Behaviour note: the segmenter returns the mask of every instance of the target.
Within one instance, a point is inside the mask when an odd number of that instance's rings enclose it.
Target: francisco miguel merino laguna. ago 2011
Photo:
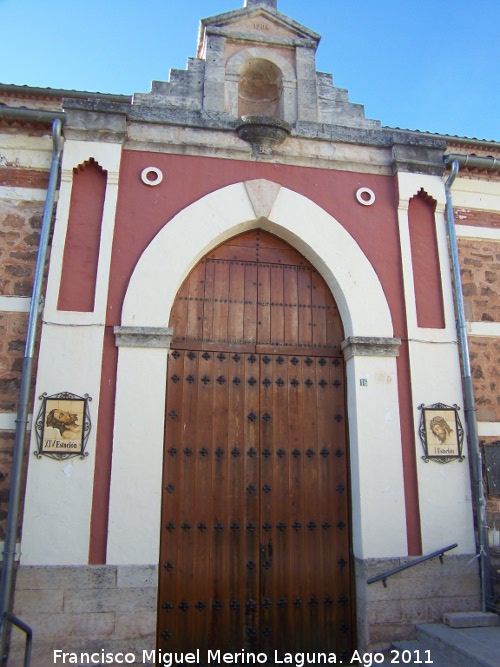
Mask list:
[[[270,659],[267,653],[254,653],[244,651],[233,653],[225,653],[220,650],[208,650],[204,660],[201,659],[201,652],[198,648],[195,652],[185,653],[175,653],[151,650],[142,650],[142,665],[149,665],[153,664],[171,667],[175,665],[196,664],[264,664],[272,662],[276,665],[294,665],[294,667],[304,667],[309,664],[332,664],[359,665],[363,667],[370,667],[374,665],[383,663],[387,656],[381,653],[361,653],[355,649],[348,660],[342,660],[335,653],[329,652],[288,653],[280,654],[274,651],[274,660]],[[113,653],[104,651],[91,653],[83,652],[66,652],[58,649],[53,652],[54,664],[100,665],[111,664],[138,664],[136,653]],[[401,651],[392,650],[389,659],[389,664],[411,664],[414,658],[419,664],[432,664],[429,651]]]

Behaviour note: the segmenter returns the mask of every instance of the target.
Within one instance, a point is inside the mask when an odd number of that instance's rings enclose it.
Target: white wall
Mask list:
[[[439,177],[405,173],[398,173],[399,207],[398,211],[407,316],[415,436],[419,499],[423,549],[424,554],[456,542],[460,545],[453,553],[475,553],[470,479],[468,460],[443,464],[422,460],[424,452],[418,433],[421,416],[418,406],[439,403],[461,406],[460,417],[465,428],[463,408],[461,377],[454,309],[444,210],[445,204],[444,182]],[[433,329],[418,327],[417,319],[408,218],[409,200],[419,192],[421,188],[436,200],[435,224],[442,283],[445,329]]]
[[[102,354],[111,250],[114,228],[121,145],[66,140],[62,166],[61,184],[51,254],[51,260],[45,304],[42,317],[43,324],[38,365],[34,412],[36,417],[41,406],[40,395],[69,392],[82,396],[87,394],[92,398],[89,407],[92,429],[87,445],[88,457],[58,461],[44,457],[40,460],[31,454],[37,448],[35,430],[32,431],[24,512],[21,561],[23,565],[42,564],[84,564],[88,562],[90,523],[94,478],[95,446],[101,375]],[[102,223],[94,311],[90,313],[58,311],[57,304],[70,205],[73,168],[90,158],[94,158],[108,174]]]

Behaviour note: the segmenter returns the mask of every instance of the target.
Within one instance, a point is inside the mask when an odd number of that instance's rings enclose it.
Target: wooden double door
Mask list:
[[[325,283],[304,258],[274,236],[257,231],[233,239],[199,263],[181,289],[171,321],[175,336],[168,364],[158,625],[158,646],[162,651],[199,652],[201,661],[206,661],[208,650],[235,653],[242,650],[266,653],[272,662],[277,654],[307,651],[348,654],[353,646],[353,616],[350,568],[349,496],[347,467],[344,365],[338,348],[343,335],[338,312]]]

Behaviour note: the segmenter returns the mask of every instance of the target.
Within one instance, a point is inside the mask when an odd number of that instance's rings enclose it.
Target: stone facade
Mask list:
[[[6,196],[0,202],[0,215],[2,219],[0,258],[0,295],[11,297],[30,297],[39,239],[39,233],[43,211],[43,199],[36,201],[31,201],[23,198],[23,192],[17,189],[45,189],[47,184],[47,172],[35,172],[27,170],[16,170],[15,178],[2,178],[2,171],[0,167],[0,184],[3,179],[3,189]],[[10,191],[13,195],[12,200],[8,196]],[[15,197],[18,190],[19,196]]]
[[[455,216],[459,237],[458,241],[465,311],[467,320],[469,349],[479,436],[483,447],[500,442],[500,366],[500,219],[499,206],[494,197],[495,190],[492,186],[498,177],[495,173],[490,181],[486,182],[484,174],[472,173],[467,168],[459,182],[456,198],[463,204],[456,207]],[[497,608],[500,598],[500,498],[489,489],[485,478],[486,514],[489,534],[492,586],[492,602]],[[480,197],[472,193],[481,192],[481,185],[483,189]]]
[[[500,323],[500,240],[472,239],[461,238],[459,242],[462,281],[464,296],[466,317],[470,323]],[[475,336],[476,330],[472,328],[469,340],[471,364],[475,390],[478,422],[500,422],[500,369],[498,363],[500,356],[500,336]],[[470,211],[466,224],[474,220],[476,228],[482,221],[484,228],[490,228],[496,216],[483,213],[475,216]],[[464,221],[463,215],[458,211],[457,218]]]
[[[48,177],[48,164],[50,152],[46,153],[45,148],[50,149],[50,135],[47,129],[31,128],[31,141],[13,124],[5,123],[0,134],[0,371],[0,541],[4,539],[4,529],[7,510],[15,424],[30,302]],[[12,96],[3,96],[7,101],[12,102]]]
[[[474,383],[478,421],[485,422],[500,422],[500,373],[498,363],[500,356],[500,340],[496,337],[471,337],[469,340],[471,364]]]
[[[27,313],[23,313],[6,311],[0,313],[0,333],[2,337],[0,343],[0,369],[2,373],[0,388],[1,392],[0,407],[5,413],[11,413],[16,411],[19,387],[20,375],[23,356],[27,321]]]
[[[276,0],[247,0],[244,8],[202,20],[197,56],[189,59],[186,71],[172,70],[169,81],[154,81],[150,92],[129,97],[0,86],[0,541],[5,520],[18,392],[32,282],[51,155],[50,114],[64,114],[64,155],[45,297],[36,395],[67,390],[92,396],[92,429],[86,461],[39,461],[30,456],[21,562],[17,577],[14,612],[35,629],[34,665],[53,665],[53,649],[129,651],[139,656],[155,647],[159,513],[163,454],[165,390],[170,340],[169,312],[179,286],[199,259],[228,238],[261,227],[295,247],[322,272],[343,319],[351,461],[351,512],[355,576],[351,582],[356,604],[359,649],[386,649],[392,641],[414,637],[414,623],[438,621],[444,612],[478,609],[480,602],[468,460],[443,466],[422,461],[418,432],[421,403],[443,402],[463,406],[444,216],[445,153],[500,155],[500,145],[382,127],[379,121],[365,118],[363,106],[349,102],[348,91],[335,87],[332,75],[316,71],[315,56],[319,35],[278,12]],[[500,438],[500,198],[498,170],[490,173],[463,168],[453,188],[464,295],[480,435],[487,445]],[[92,159],[106,172],[102,222],[96,242],[95,302],[78,312],[57,307],[63,272],[75,168]],[[442,323],[432,326],[419,326],[409,220],[409,201],[420,192],[434,202],[426,241],[433,244],[436,280],[442,294]],[[241,111],[254,108],[270,120],[266,132],[285,128],[282,141],[250,142],[239,132]],[[443,540],[460,542],[456,551],[400,573],[384,584],[367,585],[367,579],[444,545]],[[260,78],[280,94],[271,106],[255,97],[252,77]],[[487,499],[492,547],[500,530],[500,499]],[[10,665],[22,664],[22,639],[14,630]],[[148,418],[139,424],[131,419],[139,400]],[[252,114],[244,113],[254,133],[261,131]],[[146,172],[162,176],[154,184],[140,177]],[[61,355],[61,367],[54,367],[53,354]]]
[[[500,322],[500,241],[472,240],[461,238],[459,244],[459,251],[462,270],[461,270],[467,320],[475,322]]]
[[[472,226],[492,228],[500,228],[500,214],[494,211],[490,211],[456,208],[455,211],[456,220],[457,224],[462,224]]]

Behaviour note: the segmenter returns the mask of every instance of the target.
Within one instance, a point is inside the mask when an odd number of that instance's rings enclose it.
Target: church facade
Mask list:
[[[2,249],[1,322],[3,327],[1,429],[5,488],[9,486],[16,404],[35,261],[53,147],[50,129],[54,117],[61,121],[61,164],[33,380],[30,433],[13,612],[33,629],[36,665],[53,664],[53,650],[129,652],[142,658],[142,650],[260,652],[330,651],[345,658],[355,649],[383,650],[396,640],[413,637],[415,623],[439,621],[444,613],[494,607],[500,593],[495,582],[500,488],[495,472],[500,434],[499,348],[500,322],[500,146],[492,142],[391,129],[371,119],[314,63],[320,35],[278,12],[276,0],[247,0],[243,8],[202,20],[197,55],[146,94],[125,97],[0,85]],[[380,582],[366,583],[373,577],[449,547],[442,562],[436,557]],[[21,660],[24,640],[13,631],[11,661]]]

